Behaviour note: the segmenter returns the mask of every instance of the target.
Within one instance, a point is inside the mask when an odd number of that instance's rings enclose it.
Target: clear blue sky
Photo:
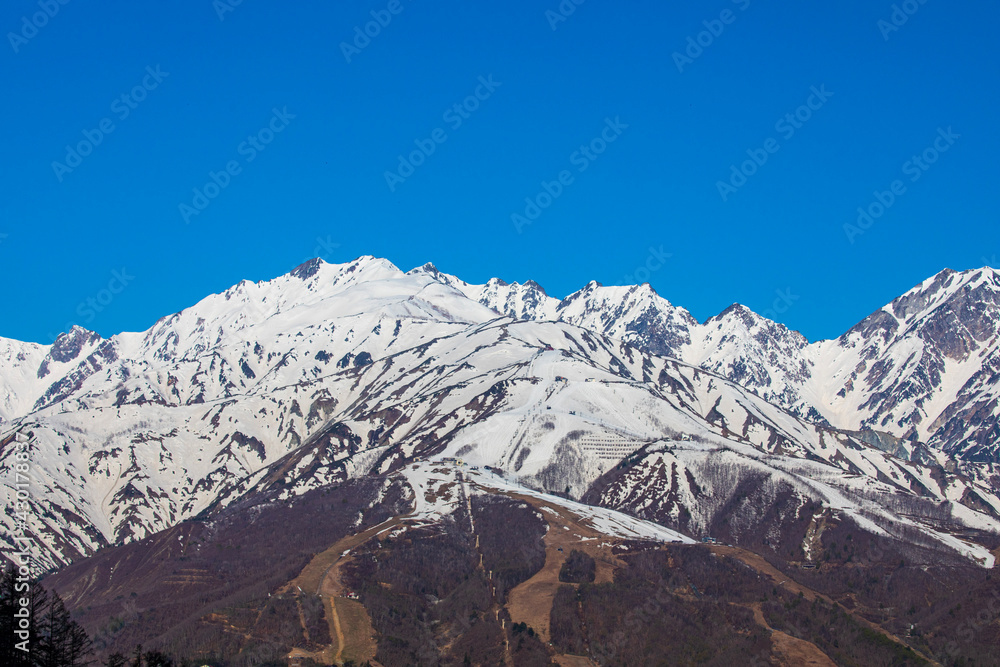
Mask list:
[[[428,261],[469,281],[534,279],[560,298],[593,279],[613,285],[635,274],[703,320],[736,301],[766,312],[786,289],[795,297],[770,315],[814,339],[838,335],[874,309],[945,266],[960,270],[993,263],[1000,252],[998,226],[1000,10],[995,2],[929,0],[891,33],[892,1],[771,3],[763,0],[617,3],[587,0],[557,23],[558,2],[399,1],[400,13],[386,14],[389,1],[281,3],[247,0],[225,12],[224,0],[106,4],[71,0],[34,30],[23,23],[41,10],[37,0],[10,0],[0,11],[4,136],[0,166],[0,262],[4,268],[0,336],[45,342],[74,322],[105,334],[148,328],[158,319],[241,280],[279,276],[314,254],[335,263],[366,254],[386,257],[405,270]],[[907,189],[851,244],[843,228],[897,179]],[[445,139],[413,174],[389,188],[385,174],[440,127]],[[510,218],[564,171],[568,184],[534,222],[518,231]],[[231,161],[236,176],[187,224],[179,208]],[[937,143],[948,149],[914,181],[903,165],[949,128],[961,137]],[[718,186],[751,151],[767,161],[724,201]],[[390,22],[360,50],[343,52],[374,12]],[[114,128],[78,163],[65,153],[103,123]],[[707,45],[679,70],[675,56],[707,26],[721,34],[700,36]],[[603,134],[616,140],[592,160],[574,152]],[[640,271],[652,248],[671,255],[653,272]],[[775,123],[811,101],[798,128]],[[478,92],[464,118],[448,110]],[[814,86],[833,96],[809,99]],[[629,126],[605,130],[607,118]],[[295,118],[274,119],[274,108]]]

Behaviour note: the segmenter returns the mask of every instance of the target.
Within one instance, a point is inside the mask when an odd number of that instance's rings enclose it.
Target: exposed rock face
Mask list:
[[[77,359],[84,350],[91,347],[102,339],[98,334],[74,325],[70,332],[61,334],[55,341],[49,350],[48,354],[39,367],[37,373],[39,380],[49,374],[49,366],[50,362],[63,363],[68,363]]]

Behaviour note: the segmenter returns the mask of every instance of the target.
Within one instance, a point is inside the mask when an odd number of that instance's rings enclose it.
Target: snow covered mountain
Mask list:
[[[700,325],[685,309],[672,305],[647,286],[605,287],[593,282],[561,301],[547,296],[537,283],[508,285],[496,279],[482,286],[470,285],[427,266],[417,270],[455,288],[499,313],[520,319],[563,321],[604,333],[654,354],[672,357],[724,376],[802,417],[843,429],[876,432],[913,443],[902,451],[920,451],[918,444],[945,452],[961,462],[1000,464],[1000,355],[1000,272],[987,268],[959,273],[946,269],[877,311],[836,340],[810,343],[805,337],[736,304]]]
[[[104,545],[132,541],[261,491],[282,489],[286,496],[361,475],[402,469],[413,460],[449,456],[502,469],[519,484],[581,497],[703,534],[737,501],[738,480],[751,476],[765,495],[741,509],[748,522],[732,538],[751,537],[767,507],[774,522],[803,521],[808,507],[847,515],[867,530],[921,539],[987,566],[995,557],[968,535],[1000,532],[1000,497],[986,474],[955,474],[948,451],[923,447],[919,457],[888,455],[882,441],[832,428],[834,411],[820,412],[828,423],[816,423],[769,403],[757,385],[782,362],[786,371],[780,391],[810,396],[819,347],[737,306],[702,326],[644,286],[605,288],[595,283],[559,302],[533,284],[470,286],[427,266],[404,273],[385,260],[364,257],[340,266],[313,260],[272,281],[240,284],[156,323],[147,332],[122,334],[105,339],[77,327],[48,347],[0,340],[0,379],[5,389],[0,437],[0,468],[13,470],[15,440],[30,440],[27,531],[38,543],[40,563],[50,566],[71,561]],[[924,324],[951,298],[943,292],[918,310],[912,300],[898,307],[899,318]],[[17,518],[5,513],[0,542],[12,548]],[[886,356],[910,335],[902,331],[876,348]],[[695,365],[676,352],[713,349]],[[632,466],[628,475],[610,479],[623,459]],[[723,358],[752,353],[762,355],[744,363]],[[964,337],[966,350],[984,333]],[[908,498],[905,517],[899,510],[899,497]],[[739,377],[749,389],[715,371]],[[657,344],[663,355],[642,350]],[[814,365],[798,368],[799,357]]]
[[[1000,273],[990,268],[960,273],[944,270],[873,314],[838,339],[813,346],[810,350],[815,368],[823,368],[804,389],[816,404],[825,399],[831,403],[824,414],[829,421],[846,427],[883,430],[901,438],[920,441],[966,461],[1000,463],[1000,426],[998,401],[1000,387]]]

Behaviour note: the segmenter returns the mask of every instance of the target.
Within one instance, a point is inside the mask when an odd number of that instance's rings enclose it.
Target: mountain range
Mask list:
[[[762,549],[798,548],[805,561],[828,519],[850,520],[863,530],[910,544],[924,558],[958,558],[992,568],[1000,525],[1000,363],[997,359],[1000,275],[992,269],[938,273],[868,317],[835,340],[814,342],[737,304],[701,324],[648,286],[587,286],[562,300],[550,297],[535,282],[471,285],[428,264],[405,273],[384,259],[364,257],[338,266],[314,259],[271,281],[241,283],[161,320],[148,330],[105,338],[76,326],[48,346],[0,338],[0,468],[13,470],[15,441],[29,441],[31,490],[26,524],[44,567],[57,567],[269,493],[286,500],[324,486],[409,470],[418,461],[451,457],[499,471],[513,484],[625,512],[697,538],[710,535]],[[0,542],[12,549],[16,519],[4,514]]]

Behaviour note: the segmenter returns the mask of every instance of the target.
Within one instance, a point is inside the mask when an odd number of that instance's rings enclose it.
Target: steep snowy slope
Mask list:
[[[811,381],[806,382],[803,393],[807,400],[827,404],[824,413],[830,421],[846,428],[865,428],[886,431],[903,438],[922,441],[965,460],[1000,463],[1000,411],[997,400],[1000,389],[1000,273],[990,268],[961,273],[945,270],[873,314],[837,340],[815,344],[808,350],[816,371]]]
[[[14,417],[24,414],[29,406],[25,404],[25,393],[22,388],[27,387],[32,383],[42,359],[46,353],[46,346],[0,338],[0,367],[3,371],[0,375],[0,427],[2,427]]]
[[[48,346],[0,338],[0,410],[0,429],[13,419],[27,413],[45,390],[56,380],[62,379],[80,360],[90,355],[101,342],[100,335],[75,326],[72,330],[59,337],[54,344]]]

